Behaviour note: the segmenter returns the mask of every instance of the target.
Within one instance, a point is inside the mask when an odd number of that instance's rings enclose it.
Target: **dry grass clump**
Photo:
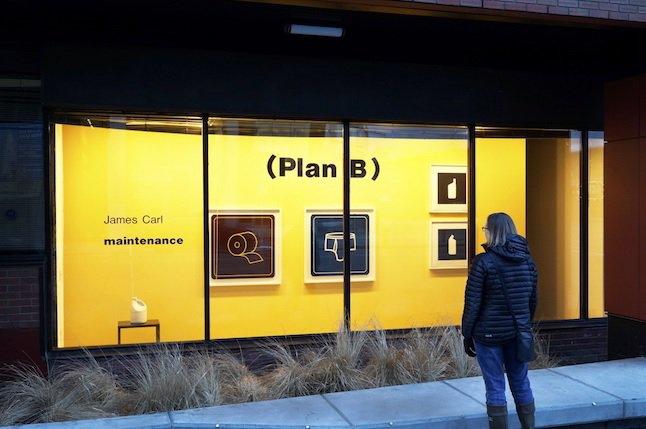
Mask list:
[[[364,370],[369,378],[371,386],[376,387],[434,381],[443,377],[448,367],[448,362],[445,355],[444,338],[437,330],[426,330],[414,329],[403,338],[395,341],[388,339],[385,332],[381,329],[376,329],[372,334],[367,344],[369,360]]]
[[[222,385],[219,372],[219,368],[216,362],[215,355],[207,351],[197,351],[188,356],[187,360],[189,377],[194,386],[192,392],[193,398],[191,401],[196,407],[206,407],[220,405],[224,403],[222,389]]]
[[[178,346],[164,346],[156,347],[146,352],[140,350],[134,359],[126,361],[124,367],[127,375],[124,380],[124,387],[128,393],[127,398],[131,408],[126,410],[127,414],[141,414],[153,412],[176,410],[190,408],[196,405],[195,398],[195,380],[191,376],[189,369],[189,362]]]
[[[135,356],[123,357],[118,361],[123,367],[118,376],[98,363],[88,352],[83,359],[67,360],[51,368],[47,378],[32,366],[7,366],[0,389],[0,425],[8,425],[83,419],[174,410],[354,390],[365,388],[397,385],[480,375],[477,361],[464,353],[461,333],[457,326],[425,329],[414,329],[404,335],[389,335],[381,328],[365,331],[348,331],[341,327],[334,335],[322,337],[318,347],[291,348],[276,340],[261,347],[273,363],[259,376],[235,355],[225,351],[184,350],[178,345],[161,345],[140,351]],[[549,353],[549,342],[535,334],[537,359],[529,365],[533,369],[558,366],[559,361]]]
[[[270,399],[268,389],[248,367],[232,354],[224,352],[213,353],[200,351],[196,352],[185,352],[177,346],[162,345],[155,348],[152,353],[139,351],[135,360],[129,360],[125,366],[126,376],[123,385],[127,402],[131,404],[131,409],[125,410],[127,414],[136,414],[220,405],[227,403],[237,403]]]
[[[459,378],[477,376],[482,374],[476,359],[469,356],[465,353],[463,343],[463,337],[458,327],[446,327],[443,333],[443,338],[445,342],[447,356],[449,363],[449,367],[447,373],[447,378]]]
[[[263,380],[270,390],[272,398],[283,398],[309,395],[314,392],[318,392],[324,390],[319,379],[316,374],[321,358],[320,350],[307,350],[302,353],[293,353],[284,345],[278,342],[273,342],[265,347],[265,353],[276,362],[272,365],[272,371],[264,376]]]
[[[264,376],[264,381],[269,387],[272,397],[279,398],[354,390],[369,387],[370,384],[362,367],[362,355],[366,339],[366,333],[362,331],[350,332],[341,327],[332,338],[322,338],[322,346],[318,349],[308,349],[293,353],[285,346],[277,342],[270,343],[264,347],[265,353],[275,361],[271,372]]]
[[[550,341],[549,337],[545,338],[538,335],[539,330],[534,330],[534,340],[536,355],[536,359],[529,364],[529,369],[534,369],[553,368],[561,365],[561,360],[557,357],[550,353]]]
[[[332,339],[325,339],[318,359],[314,359],[309,363],[313,368],[313,374],[321,389],[317,393],[330,393],[362,389],[370,385],[361,365],[363,349],[366,343],[367,335],[365,331],[349,331],[341,327]]]
[[[51,369],[49,377],[45,377],[36,367],[11,365],[3,368],[9,381],[3,382],[0,386],[0,425],[22,424],[96,418],[114,416],[118,410],[118,401],[115,392],[117,388],[114,376],[100,366],[89,354],[83,364],[75,363]]]
[[[271,399],[268,388],[262,383],[260,378],[256,374],[252,373],[248,367],[236,357],[229,353],[221,352],[213,356],[212,360],[214,368],[214,377],[219,381],[222,403],[238,403]]]

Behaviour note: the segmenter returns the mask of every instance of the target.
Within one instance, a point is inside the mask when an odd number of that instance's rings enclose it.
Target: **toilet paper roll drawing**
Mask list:
[[[136,297],[132,297],[131,302],[131,323],[136,324],[142,324],[147,322],[147,306],[144,301]]]
[[[231,235],[227,242],[227,248],[230,254],[237,257],[245,258],[249,264],[256,264],[264,261],[263,257],[258,253],[256,251],[258,244],[258,238],[252,231],[245,231]]]
[[[324,251],[334,253],[337,262],[342,262],[344,259],[343,238],[343,234],[342,230],[337,232],[331,232],[325,234],[325,238]],[[355,233],[350,233],[350,251],[356,251],[357,248],[356,235]]]

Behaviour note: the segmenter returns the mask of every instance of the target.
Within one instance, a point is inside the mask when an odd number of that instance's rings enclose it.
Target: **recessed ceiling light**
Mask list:
[[[310,25],[300,24],[289,24],[287,29],[290,34],[298,35],[313,36],[326,37],[339,38],[343,36],[344,32],[344,28],[339,27],[321,26]]]

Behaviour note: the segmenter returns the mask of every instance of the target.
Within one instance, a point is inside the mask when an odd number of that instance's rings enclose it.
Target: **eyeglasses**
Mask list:
[[[489,228],[485,226],[483,227],[482,228],[483,231],[489,230]]]

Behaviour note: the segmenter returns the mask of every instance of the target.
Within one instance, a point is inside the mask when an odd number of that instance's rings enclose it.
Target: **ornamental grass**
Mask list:
[[[405,333],[388,333],[374,324],[371,329],[350,332],[341,328],[334,334],[320,337],[314,346],[289,346],[277,339],[257,345],[270,364],[253,369],[232,352],[187,349],[177,345],[160,345],[144,349],[133,355],[119,357],[100,363],[88,352],[81,358],[60,361],[50,367],[46,378],[36,367],[20,365],[4,366],[0,383],[0,425],[9,425],[86,419],[167,411],[353,390],[474,376],[480,374],[476,360],[467,356],[463,351],[462,338],[458,327],[413,329]],[[549,340],[536,336],[537,359],[530,364],[532,369],[558,366],[559,361],[549,353]]]

